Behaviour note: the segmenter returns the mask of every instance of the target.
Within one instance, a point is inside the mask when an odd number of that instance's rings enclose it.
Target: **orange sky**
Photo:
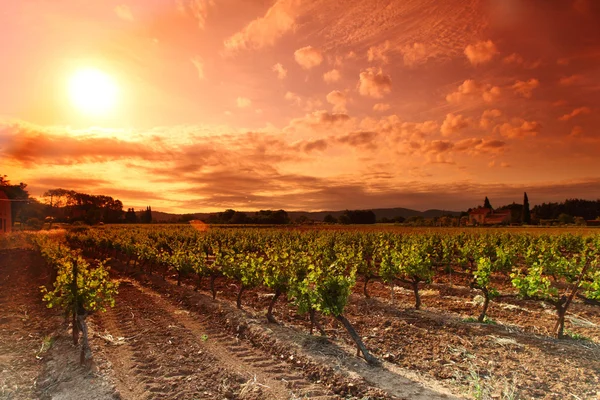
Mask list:
[[[114,1],[60,0],[7,1],[0,11],[0,172],[13,181],[27,182],[32,196],[59,187],[120,198],[126,206],[176,212],[279,208],[303,210],[390,207],[464,209],[479,205],[487,195],[495,206],[521,201],[525,190],[532,204],[575,198],[600,199],[600,2],[592,0],[436,0],[275,0],[136,0]],[[120,90],[113,111],[95,117],[81,112],[69,101],[68,82],[82,68],[99,68],[116,82]]]

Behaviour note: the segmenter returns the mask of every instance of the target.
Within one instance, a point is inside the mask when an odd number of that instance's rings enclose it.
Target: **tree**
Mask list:
[[[323,222],[328,223],[329,223],[333,224],[338,222],[337,219],[330,214],[328,214],[324,217]]]
[[[29,194],[26,189],[27,184],[23,183],[19,183],[18,185],[11,185],[6,175],[0,175],[0,190],[4,192],[9,199],[12,200],[11,211],[11,219],[13,224],[17,220],[17,216],[26,205],[29,199]]]
[[[522,219],[522,223],[525,224],[531,224],[531,216],[529,203],[527,194],[525,191],[524,193],[523,208]]]
[[[152,214],[151,207],[149,206],[147,206],[146,210],[142,211],[140,217],[140,222],[143,223],[152,223]]]
[[[128,208],[127,212],[125,214],[125,222],[130,223],[137,223],[138,221],[138,219],[134,209],[132,208]]]
[[[483,206],[484,208],[493,209],[487,196],[486,195],[484,202],[484,206]]]

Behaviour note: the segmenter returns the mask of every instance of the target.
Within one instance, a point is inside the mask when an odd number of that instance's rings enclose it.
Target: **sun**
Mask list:
[[[115,108],[118,98],[118,87],[115,81],[107,74],[100,70],[92,68],[79,70],[74,73],[69,82],[69,93],[72,104],[83,113],[98,116],[105,115]]]

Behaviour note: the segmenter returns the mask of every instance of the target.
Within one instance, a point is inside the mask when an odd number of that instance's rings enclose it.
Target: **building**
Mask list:
[[[511,224],[511,211],[500,211],[496,212],[489,208],[479,207],[474,209],[469,212],[469,225],[494,225]]]
[[[12,223],[11,214],[11,203],[8,198],[4,192],[0,191],[0,234],[7,233],[11,232]]]

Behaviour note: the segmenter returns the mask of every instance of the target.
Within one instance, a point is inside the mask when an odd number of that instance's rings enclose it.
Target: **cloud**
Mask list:
[[[574,126],[571,131],[570,134],[571,137],[579,137],[583,135],[584,131],[582,127],[577,125],[578,126]]]
[[[492,58],[499,53],[495,45],[490,39],[486,41],[480,41],[474,44],[470,44],[465,48],[464,53],[467,57],[472,65],[477,65],[486,63],[492,60]]]
[[[198,74],[199,79],[202,80],[205,78],[204,71],[204,64],[202,58],[198,56],[194,56],[191,60],[192,63],[196,69]]]
[[[575,74],[570,76],[563,77],[559,79],[559,84],[563,86],[571,86],[582,82],[583,78],[582,75]]]
[[[299,95],[293,92],[287,91],[284,97],[286,100],[290,101],[295,105],[301,107],[306,111],[311,111],[322,106],[323,104],[319,99],[309,98],[304,99]]]
[[[391,92],[392,81],[390,76],[383,74],[381,69],[377,70],[374,68],[368,68],[360,73],[359,78],[359,92],[361,95],[376,98],[381,98],[386,94]]]
[[[283,80],[281,79],[285,79],[287,75],[287,71],[283,66],[281,63],[277,63],[272,67],[272,71],[276,72],[277,74],[278,79]]]
[[[385,42],[377,46],[373,46],[368,49],[367,53],[368,61],[371,62],[375,62],[379,61],[384,64],[387,64],[389,61],[389,59],[385,53],[390,49],[390,43],[387,39]]]
[[[117,5],[114,10],[118,17],[126,21],[134,21],[134,18],[130,8],[126,5],[124,4],[122,5]]]
[[[170,156],[158,144],[151,141],[141,142],[124,140],[112,137],[97,136],[92,129],[88,132],[73,132],[68,128],[45,128],[21,121],[0,121],[0,157],[4,160],[12,160],[25,166],[40,165],[70,165],[78,163],[98,163],[125,158],[134,158],[150,160],[166,159]]]
[[[449,136],[457,132],[466,128],[470,125],[470,119],[465,117],[461,114],[455,115],[450,113],[447,114],[445,119],[441,126],[440,131],[443,136]]]
[[[571,113],[567,114],[565,114],[557,119],[560,121],[568,121],[573,118],[579,115],[583,115],[591,113],[591,109],[588,107],[581,107],[574,109]]]
[[[480,126],[482,129],[489,130],[492,126],[494,119],[496,119],[502,116],[502,112],[500,110],[496,109],[489,109],[491,110],[486,110],[484,111],[480,120]]]
[[[295,51],[294,54],[295,59],[298,64],[305,69],[310,69],[317,66],[321,64],[323,60],[323,57],[321,51],[311,46],[306,46]]]
[[[378,103],[373,106],[373,111],[382,112],[384,112],[390,109],[391,107],[389,104],[385,103]]]
[[[541,124],[536,121],[527,121],[523,119],[519,118],[514,118],[511,122],[507,122],[501,125],[496,126],[494,130],[499,132],[503,136],[507,138],[512,139],[517,138],[522,139],[526,137],[532,137],[537,136],[541,129]]]
[[[497,86],[493,86],[490,84],[479,84],[473,80],[470,79],[465,81],[459,86],[457,91],[449,94],[446,97],[447,102],[452,103],[462,103],[466,101],[478,101],[482,100],[485,102],[490,103],[498,99],[501,93],[501,89]]]
[[[478,138],[467,138],[454,143],[454,151],[461,152],[466,152],[474,155],[488,153],[499,153],[503,151],[506,147],[506,143],[502,141],[498,140],[490,140]]]
[[[309,153],[316,150],[317,151],[321,151],[321,152],[326,150],[328,146],[327,140],[323,139],[319,139],[317,140],[310,141],[304,142],[301,146],[302,150],[307,153]]]
[[[513,53],[503,58],[503,63],[509,65],[518,65],[523,67],[527,69],[535,69],[542,65],[542,62],[539,60],[531,62],[532,61],[527,61],[520,55],[516,53]]]
[[[526,98],[531,98],[533,93],[532,93],[535,88],[539,87],[539,80],[532,78],[527,81],[523,81],[519,80],[512,86],[514,92]]]
[[[324,132],[331,133],[331,130],[335,128],[345,129],[351,121],[350,116],[344,113],[330,113],[324,110],[319,110],[306,114],[304,117],[292,119],[286,128],[284,128],[284,132],[290,131],[295,132],[299,130],[304,130],[308,129],[312,132]]]
[[[422,64],[427,61],[428,56],[427,54],[425,45],[421,43],[415,42],[412,46],[408,45],[402,48],[404,66],[413,67]]]
[[[243,97],[238,97],[236,100],[237,107],[240,108],[246,108],[251,106],[252,102],[250,99]]]
[[[327,102],[333,105],[333,111],[338,113],[347,111],[346,108],[347,99],[345,93],[335,90],[337,91],[331,91],[326,97]]]
[[[205,28],[206,22],[208,16],[209,8],[215,6],[215,0],[177,0],[177,7],[180,12],[184,14],[190,14],[198,21],[198,26],[201,30]]]
[[[351,132],[345,135],[336,138],[339,143],[347,144],[353,147],[359,147],[368,148],[372,150],[376,148],[376,140],[378,136],[378,132],[364,131],[359,131],[357,132]]]
[[[297,7],[299,3],[297,0],[277,0],[267,11],[265,15],[252,21],[241,31],[234,34],[224,42],[225,48],[230,51],[245,49],[260,49],[272,45],[285,34],[295,29],[296,25],[295,21],[297,16]]]
[[[327,83],[333,83],[337,82],[341,79],[341,75],[339,70],[335,69],[333,69],[323,74],[323,80]]]

